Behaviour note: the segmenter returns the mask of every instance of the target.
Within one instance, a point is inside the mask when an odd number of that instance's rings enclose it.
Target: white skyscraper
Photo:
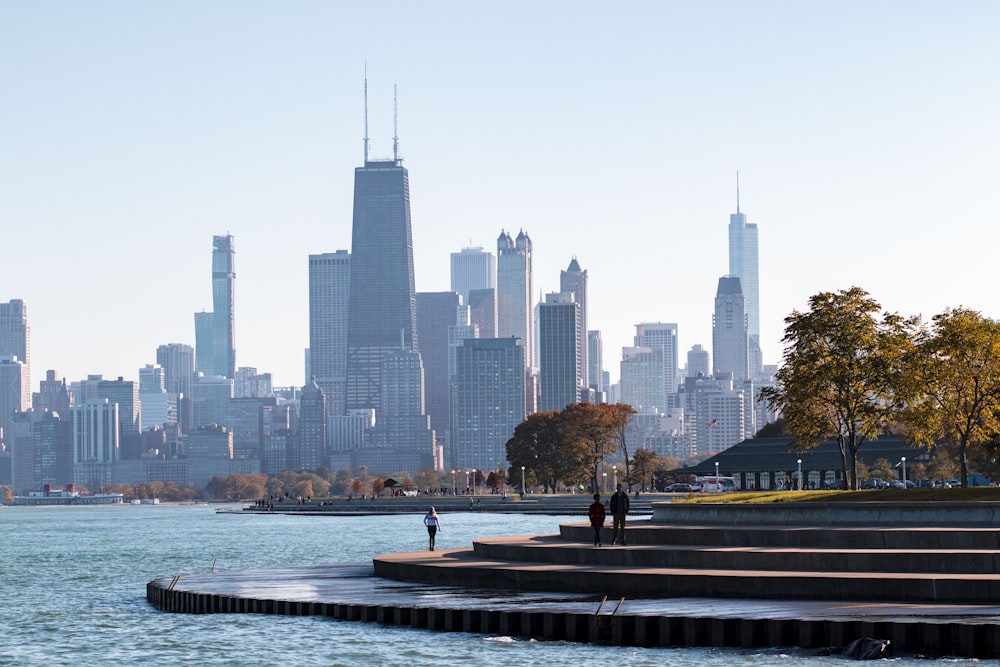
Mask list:
[[[515,337],[524,340],[525,361],[527,368],[532,368],[534,364],[534,309],[533,304],[532,242],[524,231],[520,231],[514,240],[507,232],[501,232],[498,241],[497,282],[497,323],[498,337],[503,338]]]
[[[748,224],[746,215],[740,211],[739,192],[739,180],[737,175],[737,212],[730,215],[729,234],[729,275],[739,278],[745,305],[749,343],[750,374],[753,378],[762,371],[762,361],[760,351],[760,318],[758,242],[758,230],[756,224]]]
[[[467,247],[456,253],[451,253],[451,291],[456,292],[461,295],[463,304],[469,304],[469,292],[473,290],[491,289],[496,287],[496,275],[497,267],[495,255],[486,251],[481,247]]]

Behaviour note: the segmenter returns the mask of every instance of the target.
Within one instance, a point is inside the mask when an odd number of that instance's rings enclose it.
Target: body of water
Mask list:
[[[419,515],[345,517],[221,514],[208,505],[123,506],[115,507],[0,507],[0,665],[110,665],[204,666],[279,665],[291,667],[401,665],[412,667],[451,665],[543,665],[547,667],[577,667],[602,664],[717,667],[725,665],[846,665],[840,657],[815,657],[794,649],[651,649],[550,642],[460,633],[441,633],[322,618],[226,614],[192,615],[158,612],[145,601],[145,586],[150,580],[179,574],[252,568],[329,563],[368,563],[380,553],[426,549],[427,535]],[[436,542],[440,549],[471,545],[473,538],[492,535],[556,533],[559,523],[583,518],[472,513],[442,514],[442,530]],[[988,661],[928,660],[894,659],[894,664],[984,664]]]

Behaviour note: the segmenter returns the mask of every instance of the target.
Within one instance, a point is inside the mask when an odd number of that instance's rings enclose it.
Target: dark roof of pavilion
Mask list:
[[[797,452],[793,437],[771,437],[745,440],[693,466],[672,470],[673,474],[715,475],[715,463],[719,462],[719,474],[729,476],[740,473],[783,471],[796,471],[798,458],[802,460],[802,470],[842,470],[842,461],[838,445],[835,440],[826,441],[814,448]],[[927,461],[929,455],[927,450],[910,446],[901,438],[894,436],[884,436],[878,439],[864,442],[858,452],[858,461],[870,466],[883,457],[895,465],[905,455],[909,462]]]

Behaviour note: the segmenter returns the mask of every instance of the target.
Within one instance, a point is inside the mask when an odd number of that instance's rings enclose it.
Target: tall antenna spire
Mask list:
[[[367,165],[369,158],[369,143],[368,120],[368,100],[367,67],[367,63],[365,59],[364,74],[364,157],[364,165]]]
[[[398,146],[399,142],[398,138],[397,121],[397,87],[394,82],[394,125],[393,148],[393,156],[394,162],[398,162],[399,158],[398,151]]]
[[[737,209],[736,213],[739,214],[740,212],[740,201],[739,178],[739,173],[737,170],[736,175],[736,189]]]

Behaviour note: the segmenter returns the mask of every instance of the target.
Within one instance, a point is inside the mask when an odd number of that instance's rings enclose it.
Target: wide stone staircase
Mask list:
[[[586,523],[561,524],[557,535],[476,539],[471,549],[378,556],[374,561],[376,575],[399,580],[491,588],[584,593],[635,598],[704,597],[952,604],[990,604],[1000,599],[1000,510],[991,503],[786,503],[762,505],[736,505],[654,502],[652,519],[629,519],[626,546],[610,546],[610,527],[604,528],[603,547],[592,547],[593,531]]]

